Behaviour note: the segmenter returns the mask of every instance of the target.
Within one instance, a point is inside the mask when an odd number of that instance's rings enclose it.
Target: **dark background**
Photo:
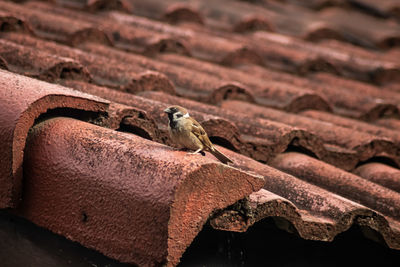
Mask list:
[[[355,225],[347,231],[337,236],[333,242],[309,241],[298,237],[296,233],[291,234],[277,228],[274,223],[273,219],[270,218],[256,224],[245,233],[237,233],[217,231],[208,226],[204,228],[184,254],[181,260],[180,267],[195,266],[277,266],[282,267],[293,266],[297,267],[304,266],[400,266],[400,251],[389,249],[384,244],[365,238],[362,232],[369,229],[362,229]],[[131,266],[126,264],[122,264],[110,259],[95,251],[85,248],[77,243],[71,241],[4,211],[0,211],[0,266],[9,267],[31,266],[36,267],[56,266],[61,267],[67,266],[114,267]],[[379,234],[375,233],[378,238]]]

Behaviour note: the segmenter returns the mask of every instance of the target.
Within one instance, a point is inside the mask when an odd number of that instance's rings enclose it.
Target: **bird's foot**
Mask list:
[[[205,156],[205,152],[199,149],[194,152],[190,152],[187,154],[193,155],[198,154],[202,154],[200,155]]]

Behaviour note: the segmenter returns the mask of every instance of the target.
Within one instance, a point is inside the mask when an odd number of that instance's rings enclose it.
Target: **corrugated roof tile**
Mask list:
[[[376,183],[391,189],[395,191],[400,193],[400,173],[399,169],[381,163],[373,162],[362,165],[355,170],[354,169],[354,173],[368,180]]]
[[[400,18],[399,10],[400,8],[400,4],[398,1],[394,0],[386,0],[382,2],[379,5],[376,1],[370,0],[351,0],[353,1],[349,1],[367,13],[370,14],[380,17],[386,18],[389,17],[394,17],[398,19]]]
[[[62,78],[83,80],[87,81],[91,80],[90,74],[86,68],[77,61],[73,59],[47,53],[22,46],[6,40],[0,40],[0,55],[7,64],[7,69],[14,72],[28,76],[51,82]]]
[[[390,203],[388,207],[386,202],[399,201],[395,192],[338,169],[302,154],[292,152],[279,155],[273,162],[273,166],[287,171],[292,174],[280,172],[270,167],[257,163],[242,162],[242,166],[258,173],[263,173],[266,177],[266,182],[263,189],[251,195],[239,205],[230,207],[215,216],[211,221],[211,225],[217,229],[233,231],[244,231],[256,222],[268,217],[278,216],[287,220],[292,223],[299,235],[306,239],[331,241],[338,234],[346,230],[353,224],[368,226],[382,233],[388,245],[393,248],[399,248],[400,229],[398,221],[389,216],[385,216],[380,213],[380,209],[391,214],[394,210]],[[369,191],[363,191],[370,187],[376,189],[378,194],[389,191],[393,198],[385,199],[389,195],[383,194],[384,199],[378,204],[370,197]],[[286,230],[292,232],[290,225],[277,221]],[[340,192],[335,192],[336,185],[346,183],[346,189],[340,186]],[[368,202],[366,206],[358,203],[363,201]],[[374,209],[378,207],[378,212]]]
[[[303,128],[321,138],[324,142],[358,152],[355,157],[361,162],[374,157],[383,156],[388,157],[394,161],[400,166],[400,158],[397,156],[400,155],[400,147],[396,140],[393,140],[388,137],[380,135],[380,136],[371,135],[361,131],[357,131],[342,127],[329,122],[321,121],[312,119],[299,115],[285,113],[280,111],[241,102],[228,100],[223,102],[221,106],[237,113],[245,113],[255,118],[259,117],[285,123],[296,127]],[[339,162],[332,161],[325,159],[330,163],[346,169],[350,167],[351,168],[356,166],[343,165]]]

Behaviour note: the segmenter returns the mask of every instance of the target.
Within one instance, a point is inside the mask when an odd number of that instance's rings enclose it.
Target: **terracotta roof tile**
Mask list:
[[[399,9],[400,11],[400,6],[399,2],[395,0],[391,0],[383,1],[383,2],[379,4],[372,0],[352,0],[351,2],[366,12],[373,15],[386,18],[389,17],[394,17],[398,19],[400,18]]]
[[[78,21],[71,18],[50,13],[44,13],[37,9],[23,8],[25,7],[8,2],[2,2],[0,10],[12,17],[22,17],[24,22],[27,23],[35,34],[44,38],[66,43],[71,45],[75,45],[80,42],[83,38],[87,38],[108,44],[110,43],[109,37],[105,35],[102,31],[96,28],[92,23],[88,22]],[[70,25],[67,28],[66,25]]]
[[[357,168],[354,173],[366,179],[376,183],[380,184],[397,192],[400,192],[400,182],[398,177],[400,177],[400,173],[399,169],[394,168],[390,166],[380,163],[371,163],[365,164]]]
[[[2,156],[0,159],[2,164],[0,179],[2,184],[0,196],[0,207],[4,208],[11,207],[15,207],[20,199],[21,194],[23,153],[26,138],[30,127],[33,126],[35,119],[49,110],[60,109],[74,109],[80,111],[90,111],[96,113],[100,113],[105,112],[108,106],[108,102],[95,96],[84,94],[70,89],[55,85],[49,84],[22,76],[16,75],[6,71],[0,70],[0,79],[1,93],[0,97],[1,105],[1,132],[2,140],[1,144]],[[64,114],[73,114],[73,112],[66,110]]]
[[[344,116],[370,121],[385,116],[399,117],[399,113],[398,100],[399,94],[390,90],[386,90],[372,85],[339,77],[325,73],[317,73],[312,75],[307,79],[291,75],[287,75],[256,66],[246,66],[241,69],[250,72],[254,75],[264,79],[273,79],[275,80],[311,90],[325,99],[329,99],[334,113]],[[320,108],[313,108],[313,104],[309,103],[310,109],[322,109]],[[352,93],[354,90],[357,94]]]
[[[353,225],[373,229],[390,248],[400,250],[400,170],[400,64],[398,53],[399,26],[389,0],[378,7],[368,0],[342,1],[199,1],[63,0],[59,1],[0,1],[0,69],[0,108],[0,144],[5,152],[0,159],[0,206],[52,231],[120,261],[141,265],[178,264],[180,257],[206,223],[216,229],[243,232],[271,216],[279,228],[298,233],[304,239],[330,241]],[[230,166],[220,164],[207,152],[205,157],[190,155],[167,146],[175,146],[169,136],[164,108],[172,104],[182,105],[200,122],[219,149],[235,162]]]
[[[260,1],[258,6],[241,1],[220,1],[216,3],[209,1],[196,2],[195,0],[187,4],[194,6],[199,12],[205,16],[207,26],[215,29],[227,31],[234,29],[242,29],[244,24],[253,18],[263,21],[261,29],[266,30],[274,29],[278,32],[304,38],[311,40],[317,40],[329,38],[342,40],[367,47],[373,47],[376,45],[386,47],[395,46],[398,38],[398,26],[389,23],[385,21],[380,21],[365,15],[355,10],[344,9],[335,7],[325,8],[318,12],[313,12],[297,5],[293,5],[276,1]],[[174,1],[166,1],[161,5],[156,1],[145,1],[134,1],[141,7],[132,11],[137,14],[151,17],[154,19],[158,19],[162,18],[168,6],[173,5]],[[351,18],[359,23],[346,23]],[[366,25],[372,25],[375,27],[363,27]],[[154,8],[156,2],[159,8]],[[295,16],[300,13],[303,16]],[[249,27],[250,31],[254,28]]]
[[[398,204],[395,203],[400,200],[398,193],[360,178],[323,162],[314,159],[303,154],[295,153],[282,154],[276,157],[270,165],[296,176],[309,182],[320,186],[330,191],[341,195],[364,205],[395,219],[399,218],[399,211],[395,208]]]
[[[25,217],[37,224],[119,260],[140,265],[154,265],[164,263],[171,265],[177,264],[181,255],[197,234],[212,212],[234,203],[263,185],[263,180],[258,176],[253,176],[201,156],[187,156],[185,152],[175,151],[165,146],[128,134],[120,133],[83,122],[66,118],[56,118],[37,124],[29,135],[26,149],[25,164],[28,173],[23,200],[16,213]],[[219,185],[215,186],[216,177]]]
[[[384,48],[389,48],[397,45],[399,37],[399,25],[373,18],[355,11],[333,7],[331,8],[322,10],[319,14],[321,18],[333,25],[334,25],[341,31],[349,35],[347,38],[350,42],[367,47],[372,47],[376,46]]]
[[[93,78],[93,82],[115,88],[125,91],[135,92],[152,88],[155,86],[161,90],[166,90],[173,94],[175,89],[169,80],[161,73],[149,71],[150,68],[143,67],[139,65],[132,65],[122,64],[104,56],[89,54],[82,51],[65,46],[50,42],[44,41],[40,39],[17,34],[8,34],[6,38],[24,46],[14,46],[16,50],[18,49],[21,54],[28,50],[33,51],[39,48],[45,53],[49,55],[56,54],[73,59],[77,62],[84,64],[87,69],[88,75]],[[44,57],[39,57],[36,64],[49,65],[49,62],[39,62],[44,61]],[[23,66],[23,58],[16,62]],[[112,66],[108,64],[106,64],[112,62],[119,65]],[[53,68],[51,64],[47,69]],[[143,59],[143,56],[137,59]]]
[[[387,118],[383,118],[376,121],[375,124],[383,126],[390,129],[396,130],[400,129],[400,121],[396,119]]]
[[[191,30],[180,30],[175,27],[163,27],[158,23],[150,22],[146,25],[147,21],[133,17],[126,19],[120,15],[111,16],[114,22],[108,23],[98,17],[76,13],[72,13],[63,9],[50,7],[46,5],[34,3],[33,7],[40,7],[34,12],[45,15],[54,10],[61,15],[60,18],[69,20],[71,16],[83,20],[87,25],[85,32],[98,31],[97,27],[107,35],[112,37],[117,46],[137,52],[148,52],[172,49],[173,51],[187,53],[188,50],[194,57],[224,64],[238,64],[244,60],[261,64],[266,64],[276,67],[280,65],[280,70],[304,73],[311,71],[331,71],[345,75],[350,75],[358,79],[367,80],[371,79],[376,82],[386,82],[396,78],[385,73],[398,73],[398,66],[378,61],[371,62],[361,58],[357,60],[349,60],[350,55],[337,51],[320,47],[286,37],[287,36],[257,32],[247,40],[232,34],[224,34],[224,38],[220,38],[220,33],[206,31],[195,32]],[[79,33],[70,27],[64,30],[59,30],[69,24],[62,23],[52,23],[48,21],[41,22],[47,27],[54,28],[52,31],[57,35],[58,30],[63,37],[65,31],[72,31],[77,32],[77,38],[67,37],[68,41],[77,40],[73,43],[79,44],[82,38],[89,38],[83,34],[81,39]],[[98,34],[94,32],[92,40],[98,41]],[[261,43],[268,42],[268,45],[261,45]],[[121,22],[129,22],[129,26]],[[84,26],[79,25],[83,30]],[[351,72],[346,71],[350,68]]]
[[[366,58],[356,56],[348,52],[335,49],[331,49],[302,41],[298,40],[294,38],[265,32],[256,32],[254,35],[255,39],[261,42],[268,42],[268,47],[263,45],[263,52],[266,54],[269,49],[270,58],[275,58],[279,56],[281,60],[286,59],[286,62],[290,62],[289,67],[286,63],[286,68],[292,67],[290,65],[294,65],[292,69],[303,74],[310,72],[320,71],[325,72],[332,72],[344,76],[363,81],[378,83],[385,83],[393,80],[398,81],[398,76],[387,76],[387,73],[399,73],[399,66],[397,64],[383,60],[370,60]]]
[[[46,53],[35,49],[27,48],[9,41],[4,40],[0,40],[0,55],[7,66],[8,70],[32,77],[51,82],[61,78],[69,78],[89,81],[91,78],[87,69],[76,60]]]
[[[286,124],[305,129],[309,132],[319,137],[326,143],[341,147],[351,151],[357,152],[355,156],[360,163],[373,157],[383,156],[388,157],[399,165],[400,161],[399,155],[400,155],[399,144],[396,139],[390,139],[391,135],[387,136],[380,134],[379,136],[371,135],[361,131],[357,131],[342,127],[331,123],[315,120],[299,115],[285,113],[280,111],[257,106],[252,104],[235,101],[224,101],[221,106],[224,108],[229,109],[238,113],[245,113],[255,117],[259,117],[281,122]],[[338,162],[324,159],[330,163],[345,169],[356,167],[349,165],[349,161],[345,161],[346,165],[341,165],[345,162]]]
[[[233,206],[223,211],[211,220],[211,225],[216,228],[232,231],[244,231],[256,222],[266,217],[277,216],[284,218],[291,222],[300,236],[307,239],[318,240],[331,240],[339,233],[346,230],[352,224],[366,225],[382,233],[388,245],[394,248],[399,248],[400,229],[398,222],[389,216],[382,215],[380,212],[392,214],[394,210],[391,201],[399,201],[397,193],[373,183],[302,154],[292,152],[279,155],[273,162],[273,166],[291,173],[279,173],[276,169],[263,165],[245,163],[248,169],[265,174],[267,178],[263,189],[250,195],[241,205],[243,208]],[[382,202],[376,203],[369,198],[369,194],[359,193],[367,189],[376,190],[376,195],[384,192]],[[348,190],[347,195],[341,191],[340,195],[334,194],[336,186],[345,183],[346,187],[340,187],[340,191]],[[293,231],[289,225],[282,225],[287,231]],[[355,199],[364,204],[360,204],[353,201]],[[364,195],[366,199],[359,199]]]
[[[300,113],[302,115],[321,121],[332,123],[333,125],[340,126],[352,129],[357,131],[364,132],[377,136],[385,137],[391,140],[397,144],[400,144],[400,136],[398,132],[375,125],[357,120],[343,117],[331,114],[321,111],[308,110]],[[399,120],[395,120],[399,122]]]

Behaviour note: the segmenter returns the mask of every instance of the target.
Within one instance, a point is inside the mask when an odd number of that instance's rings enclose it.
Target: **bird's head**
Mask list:
[[[175,121],[180,120],[180,119],[189,117],[189,115],[188,111],[184,108],[180,106],[174,105],[176,106],[171,106],[165,109],[164,112],[167,114],[170,121]]]

